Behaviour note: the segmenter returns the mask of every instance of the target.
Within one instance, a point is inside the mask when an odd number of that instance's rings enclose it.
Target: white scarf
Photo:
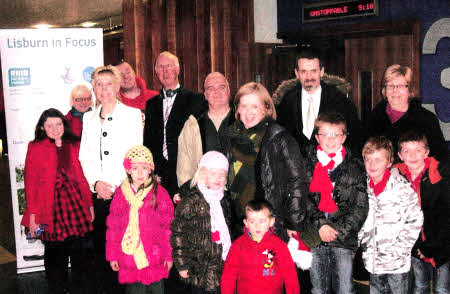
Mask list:
[[[231,246],[231,240],[227,224],[226,223],[223,212],[220,202],[224,195],[224,187],[215,190],[207,188],[204,184],[199,183],[198,187],[204,198],[210,207],[211,227],[211,232],[219,231],[220,236],[220,240],[215,242],[222,245],[222,259],[225,261],[229,250]]]

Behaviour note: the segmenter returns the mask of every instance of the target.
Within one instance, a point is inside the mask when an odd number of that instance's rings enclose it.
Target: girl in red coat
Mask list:
[[[38,236],[43,240],[45,249],[44,258],[45,272],[52,293],[63,293],[68,290],[68,275],[67,268],[70,255],[73,279],[77,279],[77,287],[84,286],[88,287],[87,283],[88,279],[87,275],[91,267],[90,263],[93,244],[88,234],[93,229],[92,224],[94,217],[91,192],[82,171],[78,158],[79,143],[71,131],[62,113],[56,109],[51,108],[44,111],[40,117],[35,130],[35,139],[29,143],[25,164],[25,173],[26,209],[22,221],[31,238],[36,238],[40,228],[45,228],[44,232]]]
[[[127,173],[127,177],[115,192],[110,208],[110,213],[107,219],[106,246],[106,258],[109,262],[112,269],[119,272],[119,282],[126,285],[126,294],[143,293],[164,294],[164,288],[163,279],[167,278],[169,271],[172,266],[171,247],[169,242],[170,234],[170,223],[173,218],[173,206],[168,193],[160,184],[154,172],[154,166],[152,154],[145,146],[138,145],[131,148],[126,154],[123,164]]]

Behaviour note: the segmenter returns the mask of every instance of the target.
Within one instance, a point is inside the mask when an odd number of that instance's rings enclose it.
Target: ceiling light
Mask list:
[[[48,29],[54,26],[47,24],[36,24],[38,25],[34,25],[33,27],[39,29]]]
[[[85,22],[81,24],[81,26],[87,28],[92,27],[98,24],[96,22],[92,22],[88,21],[89,22]]]

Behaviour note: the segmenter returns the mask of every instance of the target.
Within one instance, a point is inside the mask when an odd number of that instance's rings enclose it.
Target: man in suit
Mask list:
[[[160,176],[162,186],[166,188],[172,197],[178,190],[176,170],[178,149],[178,138],[183,127],[190,115],[196,116],[205,109],[206,103],[203,95],[191,91],[182,87],[179,83],[178,77],[180,70],[179,62],[177,57],[166,51],[160,54],[156,60],[155,69],[157,76],[163,86],[158,95],[147,101],[145,110],[144,145],[151,150],[154,160],[156,174]]]
[[[347,140],[348,144],[354,155],[359,156],[364,142],[365,134],[361,123],[357,115],[356,108],[352,100],[348,98],[334,86],[328,85],[320,81],[324,74],[325,69],[318,53],[311,50],[306,50],[297,55],[296,62],[295,75],[300,82],[286,92],[277,108],[277,121],[288,130],[297,141],[301,149],[302,155],[305,155],[305,150],[308,145],[315,144],[313,133],[314,125],[314,121],[319,113],[330,112],[334,111],[342,114],[346,119],[348,131]]]

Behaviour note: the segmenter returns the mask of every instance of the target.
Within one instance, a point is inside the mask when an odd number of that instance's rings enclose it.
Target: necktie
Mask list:
[[[308,101],[309,103],[307,112],[306,117],[306,123],[304,127],[304,135],[309,139],[310,139],[313,131],[314,126],[315,114],[314,106],[313,102],[313,98],[312,96],[308,96]]]
[[[167,146],[166,139],[166,125],[168,121],[174,101],[173,102],[174,98],[172,97],[166,97],[169,98],[164,100],[166,105],[165,104],[163,116],[164,122],[164,132],[163,151],[163,155],[167,160],[168,158]]]

